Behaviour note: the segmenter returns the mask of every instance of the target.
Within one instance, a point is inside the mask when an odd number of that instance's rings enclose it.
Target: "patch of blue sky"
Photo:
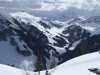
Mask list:
[[[53,1],[44,0],[43,2],[45,3],[54,4],[56,3]]]
[[[62,2],[57,0],[50,0],[52,1],[48,0],[45,0],[42,2],[51,4],[60,3],[64,3],[66,2]]]

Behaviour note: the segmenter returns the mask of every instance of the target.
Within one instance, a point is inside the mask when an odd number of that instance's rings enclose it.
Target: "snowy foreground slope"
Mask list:
[[[69,75],[95,75],[95,74],[89,71],[88,68],[100,68],[100,54],[97,52],[89,54],[88,54],[81,56],[77,57],[66,62],[56,67],[56,69],[49,70],[49,71],[51,74],[52,75],[66,75],[64,74]],[[5,65],[0,64],[0,75],[25,75],[25,72],[20,69],[13,68]],[[38,74],[34,72],[35,73],[30,72],[30,75],[34,75],[34,74],[38,75]],[[45,71],[43,71],[42,70],[41,75],[45,75]]]

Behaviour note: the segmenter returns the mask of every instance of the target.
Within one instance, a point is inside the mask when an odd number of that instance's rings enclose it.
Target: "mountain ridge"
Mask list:
[[[0,14],[0,25],[1,29],[0,31],[1,35],[0,37],[2,38],[0,42],[0,43],[4,42],[5,45],[5,42],[8,42],[10,46],[9,51],[11,47],[13,50],[14,48],[14,53],[15,51],[18,58],[12,59],[12,61],[15,61],[17,64],[12,63],[12,62],[6,61],[6,63],[5,63],[5,59],[9,59],[7,57],[0,62],[0,63],[5,64],[15,65],[15,67],[21,68],[22,64],[27,64],[28,60],[30,60],[30,62],[27,67],[29,70],[30,66],[32,66],[32,62],[31,60],[33,59],[32,56],[34,56],[35,60],[38,55],[38,53],[42,54],[44,62],[44,63],[49,70],[50,66],[50,63],[51,63],[53,59],[51,58],[53,55],[54,52],[55,54],[56,60],[56,64],[60,64],[72,58],[76,57],[80,55],[82,55],[82,53],[79,54],[78,55],[80,46],[82,46],[83,50],[85,51],[84,54],[85,54],[97,51],[98,50],[100,46],[100,41],[99,25],[97,22],[96,25],[98,25],[98,30],[93,29],[93,31],[89,31],[89,28],[85,29],[87,24],[80,23],[87,20],[85,19],[85,20],[81,18],[82,19],[78,19],[80,18],[79,14],[77,17],[77,20],[72,21],[72,19],[75,16],[71,16],[73,17],[67,21],[65,22],[58,21],[58,22],[54,20],[54,21],[51,20],[47,18],[36,17],[25,12],[19,12],[15,13],[10,13],[10,15],[6,16],[7,14],[6,15],[2,13],[4,15],[3,18]],[[6,51],[7,48],[1,48],[0,50],[2,54],[2,50]],[[6,26],[3,32],[2,26]],[[97,26],[93,25],[92,26],[92,27],[97,28]],[[75,45],[73,45],[76,41],[78,43]],[[18,56],[22,55],[22,57],[21,58]],[[26,62],[25,59],[25,58],[27,58]],[[90,26],[91,28],[91,25],[87,25]],[[89,19],[89,18],[87,19],[88,21]],[[86,43],[87,45],[87,46],[85,45]],[[72,47],[74,48],[72,49],[71,49]],[[20,64],[19,66],[17,65]],[[97,19],[99,19],[98,17]],[[94,19],[93,21],[95,21]],[[74,47],[72,46],[76,46]],[[20,59],[20,63],[19,61]],[[47,63],[48,61],[49,63]],[[32,67],[31,68],[32,71]],[[7,17],[4,17],[5,16]],[[95,46],[92,46],[93,45]]]

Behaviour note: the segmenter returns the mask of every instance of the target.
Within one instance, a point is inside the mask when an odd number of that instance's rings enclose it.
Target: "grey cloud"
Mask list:
[[[100,7],[98,4],[97,0],[95,0],[91,1],[93,0],[84,0],[83,2],[79,3],[80,2],[75,2],[71,4],[58,4],[60,3],[56,4],[51,4],[49,5],[49,4],[43,8],[40,8],[44,6],[42,2],[42,0],[19,0],[21,1],[15,0],[17,1],[13,0],[9,2],[0,1],[0,6],[4,7],[6,7],[2,9],[5,10],[10,13],[11,12],[15,12],[24,10],[24,11],[29,13],[35,16],[42,17],[57,18],[63,15],[66,15],[67,13],[74,12],[80,15],[84,16],[99,15],[100,11],[100,10],[98,10]],[[62,9],[58,9],[60,10],[57,9],[63,6],[67,8]],[[50,11],[46,10],[49,9],[49,6],[51,5],[51,7],[52,9],[48,10]],[[21,8],[19,9],[11,9],[13,8]],[[94,4],[93,5],[93,1],[96,3]],[[35,9],[36,7],[38,10]],[[32,9],[33,9],[35,10],[29,10]],[[26,9],[27,8],[28,8],[30,9]],[[54,8],[52,8],[53,6]],[[99,0],[98,1],[100,2]]]
[[[13,0],[11,1],[0,1],[0,7],[14,8],[40,8],[42,3],[42,0]]]

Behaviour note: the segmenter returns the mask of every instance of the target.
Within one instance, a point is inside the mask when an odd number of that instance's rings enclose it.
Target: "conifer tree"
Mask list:
[[[35,66],[34,64],[35,68],[35,71],[38,71],[38,75],[40,75],[40,71],[45,69],[46,67],[44,63],[43,62],[43,57],[39,52],[38,55],[36,59]]]
[[[78,48],[78,56],[85,54],[85,51],[82,45],[80,44]]]

